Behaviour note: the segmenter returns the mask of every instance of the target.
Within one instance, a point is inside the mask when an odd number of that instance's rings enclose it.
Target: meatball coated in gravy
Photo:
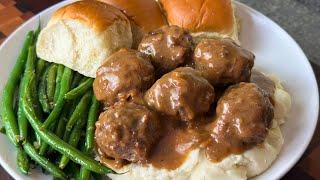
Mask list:
[[[95,139],[99,155],[103,157],[110,157],[117,160],[121,159],[133,162],[140,162],[146,160],[153,144],[157,141],[161,133],[161,126],[160,121],[156,113],[148,109],[146,106],[135,104],[131,102],[120,102],[111,107],[100,115],[99,119],[96,124]]]
[[[251,70],[254,64],[254,55],[250,52],[246,50],[235,44],[232,40],[228,39],[203,39],[196,47],[194,53],[194,61],[195,69],[201,72],[202,76],[203,76],[213,85],[228,85],[235,84],[241,82],[246,82],[250,80]]]
[[[217,118],[213,124],[211,135],[212,139],[206,149],[207,156],[210,160],[215,162],[219,161],[230,154],[238,154],[258,144],[263,142],[268,133],[268,129],[270,128],[274,114],[273,107],[267,95],[255,83],[241,83],[228,88],[217,104],[216,113]]]
[[[94,81],[93,87],[95,95],[99,101],[103,101],[107,106],[113,105],[117,101],[125,100],[138,94],[146,90],[153,84],[154,80],[154,69],[151,63],[142,56],[138,51],[126,49],[122,49],[110,56],[104,63],[97,71],[97,75]]]
[[[143,53],[151,57],[152,64],[156,67],[157,73],[161,75],[170,71],[186,63],[191,53],[192,39],[188,32],[181,28],[177,26],[166,26],[151,32],[146,35],[142,40],[139,46],[138,50]]]
[[[145,100],[149,106],[162,113],[168,115],[177,117],[184,121],[193,120],[196,116],[207,112],[210,106],[214,100],[214,89],[207,80],[200,76],[200,74],[195,70],[191,68],[187,67],[181,67],[183,68],[178,68],[171,72],[165,75],[155,82],[155,84],[146,92],[145,96]]]
[[[269,78],[262,73],[258,71],[254,70],[253,70],[251,75],[250,82],[254,83],[263,90],[266,94],[268,96],[272,99],[272,98],[274,95],[276,88],[276,86],[274,82]]]

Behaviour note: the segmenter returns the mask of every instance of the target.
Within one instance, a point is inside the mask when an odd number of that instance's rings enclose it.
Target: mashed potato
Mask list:
[[[204,150],[197,149],[191,152],[182,166],[176,169],[171,171],[164,169],[160,169],[156,168],[151,165],[147,166],[147,167],[136,164],[132,164],[119,171],[124,172],[129,171],[121,175],[109,175],[110,178],[115,179],[129,179],[146,180],[150,179],[161,180],[166,180],[175,179],[180,180],[189,179],[194,180],[217,179],[246,179],[257,175],[265,171],[277,157],[282,147],[284,140],[279,126],[285,122],[285,119],[291,107],[291,97],[283,88],[278,78],[274,76],[268,76],[276,83],[276,88],[274,96],[275,106],[275,113],[272,127],[269,131],[268,135],[263,143],[241,154],[235,155],[234,154],[230,155],[218,163],[213,163],[206,158]]]

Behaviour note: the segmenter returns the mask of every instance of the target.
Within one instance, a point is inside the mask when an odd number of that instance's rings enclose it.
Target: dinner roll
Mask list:
[[[208,38],[213,37],[229,37],[238,42],[238,35],[237,22],[235,18],[234,10],[232,0],[168,0],[159,0],[166,15],[168,21],[170,25],[176,25],[180,26],[189,30],[195,38],[196,43],[200,39],[204,37]]]
[[[132,33],[129,19],[118,9],[110,5],[97,1],[92,1],[86,0],[72,3],[59,9],[54,13],[47,26],[40,33],[36,47],[37,55],[42,59],[64,65],[88,77],[96,77],[96,71],[103,61],[114,52],[124,47],[130,48],[132,45]]]
[[[143,36],[146,33],[159,28],[165,25],[167,25],[167,23],[156,1],[152,0],[99,0],[106,3],[107,3],[116,7],[124,12],[131,21],[132,22],[133,42],[133,47],[137,47]]]

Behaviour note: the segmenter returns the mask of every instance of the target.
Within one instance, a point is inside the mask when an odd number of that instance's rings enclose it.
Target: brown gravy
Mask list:
[[[162,117],[164,124],[164,129],[165,133],[154,146],[148,158],[145,162],[139,162],[143,165],[151,164],[155,167],[161,169],[174,170],[180,167],[185,161],[192,150],[199,148],[204,149],[208,159],[213,162],[218,162],[222,160],[230,154],[240,154],[256,145],[262,143],[266,137],[271,120],[273,116],[272,106],[267,98],[263,98],[259,92],[254,84],[247,82],[244,91],[231,93],[228,89],[229,97],[222,97],[219,101],[216,114],[204,117],[199,117],[192,126],[187,126],[186,123],[165,117]],[[255,73],[253,81],[257,83],[257,86],[273,95],[275,86],[273,82],[261,73]],[[110,166],[119,168],[127,163],[109,159],[104,163]],[[235,103],[231,99],[240,97],[239,101],[246,101],[251,103],[246,103],[241,106]],[[241,117],[245,117],[247,121],[241,121]],[[252,106],[259,102],[261,106]],[[224,114],[227,110],[230,114]],[[235,86],[242,86],[242,83]],[[254,98],[248,100],[247,97]],[[253,107],[252,109],[248,107]]]
[[[167,169],[172,170],[176,169],[182,165],[188,156],[191,151],[197,148],[210,137],[208,132],[204,131],[203,126],[199,125],[200,126],[190,128],[180,124],[180,125],[171,122],[166,124],[166,134],[161,138],[159,142],[154,148],[149,158],[148,163],[152,164],[154,167]]]

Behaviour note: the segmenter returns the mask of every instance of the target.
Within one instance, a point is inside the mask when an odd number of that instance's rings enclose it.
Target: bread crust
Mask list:
[[[168,24],[167,23],[166,20],[159,7],[156,1],[152,0],[99,0],[101,1],[114,6],[118,8],[124,12],[129,18],[131,20],[137,25],[138,25],[144,33],[148,32]]]
[[[97,32],[102,32],[116,21],[126,21],[129,25],[129,21],[125,14],[116,8],[110,5],[94,0],[85,0],[83,1],[79,1],[65,6],[57,10],[52,16],[48,24],[48,26],[52,25],[62,20],[76,20],[89,27],[93,29]]]
[[[176,25],[183,27],[194,33],[201,32],[215,32],[223,34],[230,34],[234,31],[233,29],[236,22],[232,5],[232,0],[159,0],[166,14],[169,24]]]

